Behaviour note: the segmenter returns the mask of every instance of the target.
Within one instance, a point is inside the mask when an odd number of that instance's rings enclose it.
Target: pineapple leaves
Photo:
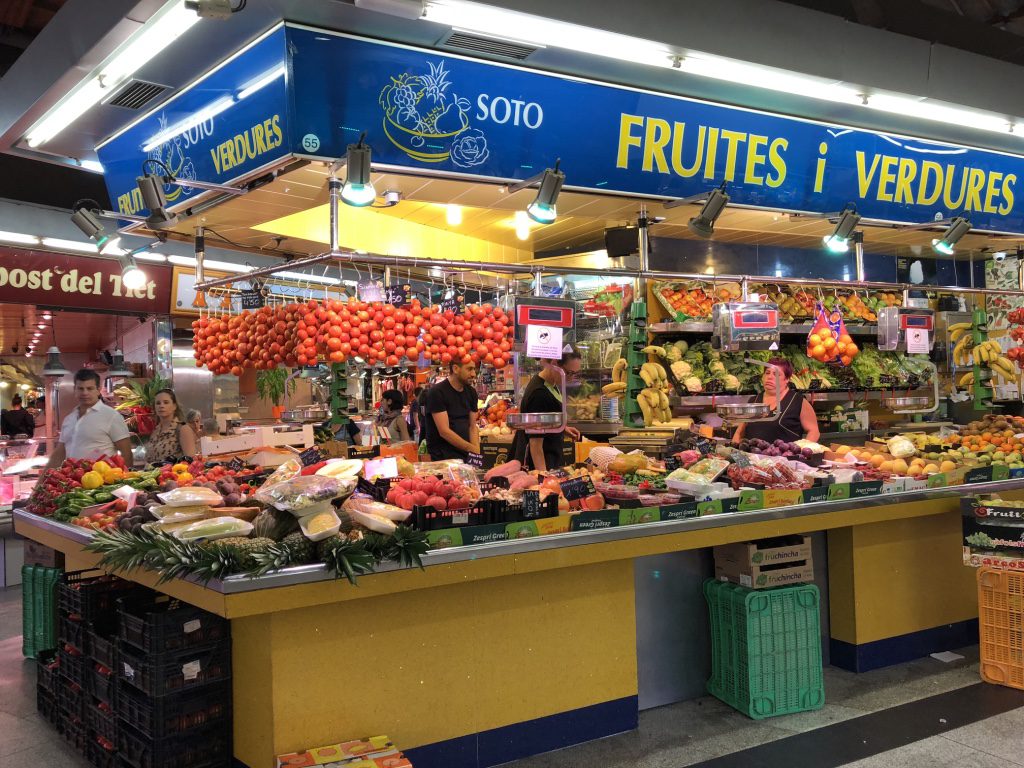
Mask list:
[[[323,561],[329,570],[333,572],[336,578],[345,578],[353,585],[357,585],[357,576],[373,572],[374,568],[374,557],[366,548],[364,542],[360,541],[355,542],[338,537],[327,540],[321,550]]]

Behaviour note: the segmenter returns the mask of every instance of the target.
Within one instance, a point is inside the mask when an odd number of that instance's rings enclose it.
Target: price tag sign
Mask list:
[[[228,464],[228,468],[237,472],[245,469],[245,462],[236,456],[230,460]]]
[[[358,283],[357,292],[359,299],[366,302],[382,302],[384,299],[384,291],[380,282],[371,280],[365,280]]]
[[[385,288],[385,293],[384,302],[399,307],[407,305],[410,300],[411,287],[407,282],[402,284],[390,285]]]
[[[467,453],[466,463],[467,465],[477,469],[483,469],[483,458],[482,454],[471,451]]]
[[[588,476],[569,479],[560,483],[561,492],[567,501],[571,502],[580,500],[594,494],[595,490],[592,479]]]
[[[541,508],[540,495],[538,491],[533,491],[527,490],[523,492],[522,502],[523,506],[523,517],[527,519],[531,519],[539,517],[541,513]]]
[[[928,330],[919,328],[907,328],[905,332],[906,334],[906,341],[907,353],[915,353],[926,354],[930,352],[929,335]]]
[[[527,329],[526,344],[526,356],[537,359],[560,359],[562,355],[563,337],[563,329],[559,327],[536,325],[528,325]]]
[[[441,299],[440,304],[442,312],[450,310],[459,314],[463,309],[465,305],[465,296],[461,293],[455,292],[450,296],[446,296]]]
[[[264,307],[264,297],[262,291],[258,289],[242,289],[240,293],[241,309],[258,309]]]
[[[303,466],[306,467],[311,466],[324,460],[322,452],[318,446],[313,446],[299,453],[299,458]]]

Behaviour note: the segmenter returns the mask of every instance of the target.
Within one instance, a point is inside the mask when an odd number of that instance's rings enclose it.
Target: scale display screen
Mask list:
[[[913,329],[932,330],[933,317],[930,315],[905,314],[901,316],[901,329]]]
[[[733,311],[733,327],[737,329],[774,328],[778,326],[776,310],[765,310],[763,311]]]
[[[560,323],[563,319],[564,311],[559,309],[549,309],[532,307],[527,309],[528,321],[540,324],[555,324]]]

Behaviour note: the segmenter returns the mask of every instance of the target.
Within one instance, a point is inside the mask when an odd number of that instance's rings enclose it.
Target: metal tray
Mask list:
[[[763,419],[771,415],[773,409],[767,403],[753,403],[725,404],[720,404],[716,406],[716,413],[724,419],[736,421],[759,419]]]
[[[299,406],[281,413],[281,421],[300,422],[322,422],[331,417],[330,409],[324,406],[318,405],[314,406]]]
[[[891,409],[921,407],[932,404],[932,399],[928,397],[896,397],[894,398],[885,398],[881,400],[882,405]]]
[[[559,412],[551,412],[549,413],[510,413],[506,414],[506,422],[508,426],[514,429],[531,429],[556,428],[562,425],[563,414]]]

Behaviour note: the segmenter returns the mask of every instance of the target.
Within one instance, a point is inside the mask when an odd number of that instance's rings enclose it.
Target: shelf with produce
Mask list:
[[[655,334],[692,333],[697,334],[710,334],[713,328],[711,322],[697,321],[689,321],[685,322],[664,322],[652,324],[648,328],[649,332]],[[846,330],[852,336],[877,336],[877,325],[846,323]],[[793,334],[808,335],[814,327],[812,323],[793,323],[789,324],[780,324],[779,328],[780,334]]]

